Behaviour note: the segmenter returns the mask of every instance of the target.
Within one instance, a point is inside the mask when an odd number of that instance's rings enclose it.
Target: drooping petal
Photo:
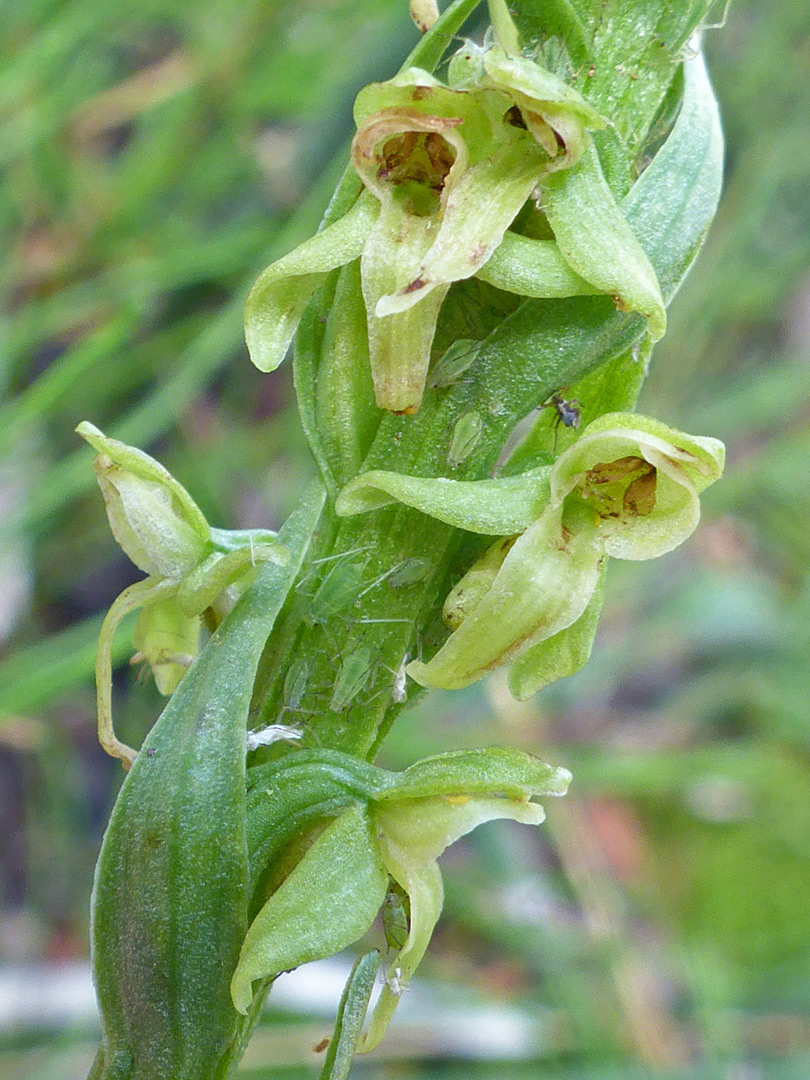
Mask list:
[[[374,838],[372,823],[364,806],[355,804],[344,812],[321,834],[296,867],[267,901],[248,929],[231,986],[233,1002],[238,1011],[246,1014],[252,1000],[251,986],[255,979],[272,977],[310,961],[330,956],[354,942],[368,930],[384,899],[389,879]]]
[[[577,521],[564,524],[560,506],[551,505],[541,516],[512,546],[490,589],[477,606],[429,662],[412,661],[405,670],[420,685],[453,689],[465,686],[539,642],[566,628],[580,617],[589,603],[598,582],[601,554],[594,544],[594,532],[588,520],[580,515]]]
[[[607,563],[603,563],[598,584],[590,601],[581,616],[568,627],[533,646],[516,658],[511,664],[508,676],[508,686],[511,693],[518,701],[526,700],[551,683],[560,679],[574,674],[584,666],[590,656],[602,606]]]
[[[363,473],[347,484],[336,500],[336,512],[340,517],[369,511],[398,501],[455,527],[487,535],[513,535],[523,531],[538,518],[548,503],[550,467],[541,467],[513,477],[479,481],[457,481],[446,478],[425,478],[378,470]]]
[[[435,860],[425,862],[412,861],[401,852],[385,844],[387,869],[408,895],[410,912],[409,932],[404,945],[388,968],[387,977],[371,1016],[368,1028],[358,1047],[360,1053],[367,1053],[376,1047],[384,1036],[404,990],[425,954],[442,909],[444,896],[441,873]]]
[[[545,816],[542,806],[525,800],[461,796],[455,797],[442,796],[390,802],[375,809],[374,817],[387,870],[408,895],[410,903],[410,930],[405,944],[389,966],[389,974],[372,1015],[368,1030],[360,1048],[366,1053],[379,1043],[397,1006],[401,994],[424,955],[441,912],[443,901],[442,879],[436,860],[446,847],[479,825],[491,820],[505,818],[531,824],[541,824]]]
[[[383,206],[378,222],[364,249],[361,264],[363,294],[367,310],[369,358],[376,402],[379,407],[397,413],[414,413],[421,403],[430,360],[430,353],[439,312],[448,288],[436,289],[418,306],[402,313],[381,318],[375,312],[382,297],[403,287],[412,279],[435,234],[434,219],[429,217],[405,217],[387,206]]]
[[[639,312],[647,318],[650,336],[654,342],[662,337],[666,329],[666,311],[658,280],[651,264],[622,211],[616,203],[602,172],[596,148],[589,146],[575,167],[553,173],[542,180],[542,205],[561,251],[575,272],[602,292],[612,295],[619,310]]]
[[[175,690],[200,650],[201,624],[199,617],[185,615],[172,595],[172,598],[144,606],[133,630],[132,638],[134,649],[148,662],[160,693],[169,697]]]
[[[302,315],[313,293],[328,272],[359,257],[378,213],[378,203],[367,195],[361,195],[354,207],[334,223],[267,267],[254,284],[245,304],[245,333],[251,360],[260,371],[267,372],[275,370],[284,358]]]

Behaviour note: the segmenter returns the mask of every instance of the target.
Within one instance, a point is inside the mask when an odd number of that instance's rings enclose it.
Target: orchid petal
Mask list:
[[[245,304],[245,333],[251,360],[260,371],[267,372],[275,370],[283,360],[294,335],[303,312],[315,290],[328,272],[359,257],[378,213],[378,202],[366,195],[361,195],[354,207],[334,223],[267,267],[254,284]]]
[[[398,501],[455,527],[478,533],[494,535],[513,535],[525,530],[539,517],[548,502],[550,467],[541,467],[513,477],[478,481],[457,481],[446,478],[425,478],[378,470],[367,472],[350,481],[338,496],[335,510],[340,517],[369,511]]]
[[[408,895],[410,903],[410,928],[406,942],[389,967],[389,975],[373,1012],[367,1033],[361,1044],[361,1052],[368,1052],[378,1044],[384,1035],[402,992],[424,955],[441,912],[443,901],[442,879],[436,860],[446,847],[481,824],[494,819],[506,818],[529,824],[539,824],[546,818],[542,806],[525,800],[491,797],[437,797],[393,802],[377,808],[374,814],[386,869]]]
[[[519,701],[526,700],[551,683],[576,673],[584,666],[590,656],[602,606],[607,563],[603,563],[598,583],[589,603],[578,619],[569,626],[525,651],[514,660],[509,670],[508,685],[511,694]]]
[[[159,602],[148,603],[142,608],[132,634],[132,641],[137,654],[148,662],[160,693],[168,697],[174,692],[199,652],[202,626],[199,618],[186,615],[179,607],[174,596]]]
[[[602,172],[596,149],[591,145],[583,154],[576,166],[542,178],[542,204],[561,251],[575,272],[602,292],[610,293],[621,310],[639,312],[647,318],[650,336],[654,342],[662,337],[666,328],[666,310],[656,274],[626,218],[615,201]]]

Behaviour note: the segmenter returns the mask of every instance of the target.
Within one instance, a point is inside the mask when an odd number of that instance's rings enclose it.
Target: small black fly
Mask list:
[[[579,428],[581,417],[581,404],[577,399],[567,400],[559,393],[554,393],[541,407],[555,409],[556,415],[554,422],[554,450],[556,450],[557,437],[560,425],[574,429]]]

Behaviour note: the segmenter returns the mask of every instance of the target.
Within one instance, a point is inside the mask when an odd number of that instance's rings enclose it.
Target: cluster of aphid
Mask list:
[[[407,701],[405,668],[412,656],[405,652],[395,669],[384,663],[377,647],[361,640],[344,652],[337,664],[329,658],[330,678],[322,685],[313,685],[313,661],[299,657],[292,660],[285,672],[281,690],[281,703],[273,723],[248,733],[248,750],[279,741],[301,741],[307,726],[307,718],[327,710],[337,715],[360,703],[366,707],[386,694],[396,706]],[[382,623],[401,623],[411,625],[411,620],[403,618],[378,619],[360,614],[363,598],[377,588],[384,586],[394,590],[408,589],[426,580],[434,567],[429,559],[418,557],[405,558],[369,582],[364,579],[369,548],[357,548],[315,560],[311,569],[296,585],[296,591],[305,593],[311,581],[321,575],[317,585],[307,600],[305,621],[311,626],[318,626],[330,644],[329,657],[339,654],[340,647],[329,631],[332,621],[357,627]],[[369,694],[364,693],[379,680],[383,686]]]
[[[442,390],[471,380],[471,371],[481,351],[481,343],[471,339],[464,338],[454,341],[431,367],[427,384],[430,389]],[[476,410],[461,416],[455,425],[447,457],[448,465],[454,470],[473,453],[480,439],[483,428],[483,419]],[[560,426],[577,430],[581,421],[581,403],[575,399],[565,399],[562,389],[551,395],[539,408],[552,408],[554,412],[554,450],[556,450],[556,437]]]

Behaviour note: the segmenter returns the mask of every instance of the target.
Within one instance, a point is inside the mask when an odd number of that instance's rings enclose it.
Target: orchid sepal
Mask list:
[[[457,689],[468,685],[538,642],[557,633],[578,619],[585,609],[595,589],[603,556],[594,546],[592,529],[584,515],[579,515],[576,523],[563,523],[562,507],[551,505],[512,545],[489,590],[429,662],[412,661],[406,669],[408,675],[423,686]]]
[[[251,361],[262,372],[273,372],[284,359],[304,311],[313,294],[328,272],[359,258],[379,212],[378,203],[367,194],[361,194],[353,208],[335,222],[268,266],[253,285],[245,304],[245,334]]]
[[[352,480],[343,489],[336,500],[336,511],[339,516],[348,516],[373,510],[395,502],[403,503],[455,527],[487,535],[511,535],[523,531],[538,518],[549,501],[550,490],[549,483],[551,466],[542,466],[514,477],[477,481],[457,481],[447,478],[424,478],[380,470],[366,472]]]

